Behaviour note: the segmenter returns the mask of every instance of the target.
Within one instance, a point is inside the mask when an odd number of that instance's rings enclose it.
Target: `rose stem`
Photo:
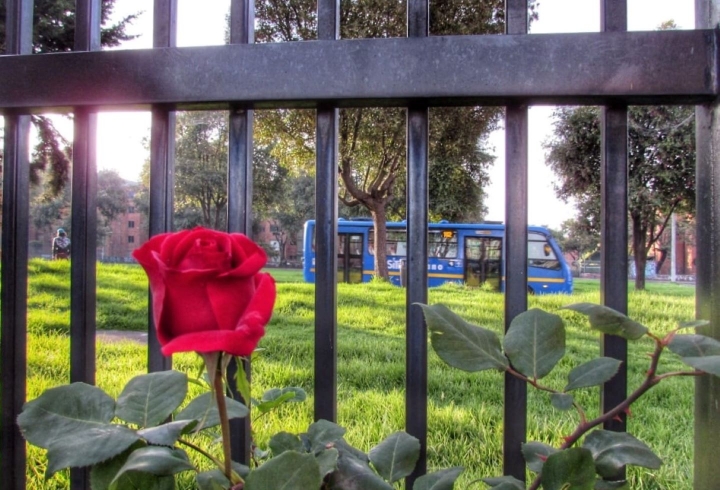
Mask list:
[[[223,374],[219,363],[216,367],[216,372],[214,378],[214,388],[221,426],[222,439],[223,443],[224,463],[224,472],[229,481],[232,481],[231,451],[230,446],[230,437],[229,420],[227,416],[223,378]]]

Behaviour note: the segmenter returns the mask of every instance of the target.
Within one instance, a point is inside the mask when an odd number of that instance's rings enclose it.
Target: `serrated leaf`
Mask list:
[[[455,467],[443,470],[424,475],[418,478],[413,485],[412,490],[453,490],[455,482],[464,469],[463,467]]]
[[[177,420],[160,426],[139,430],[137,433],[150,444],[164,446],[173,446],[180,436],[188,430],[192,430],[192,426],[198,423],[196,420]]]
[[[212,393],[204,393],[194,399],[182,410],[175,417],[176,420],[198,420],[198,426],[194,429],[196,432],[205,429],[219,425],[220,421],[216,404]],[[235,418],[242,418],[248,415],[249,412],[246,406],[238,401],[228,397],[225,398],[228,416],[230,419]]]
[[[311,444],[311,451],[316,452],[325,449],[328,445],[340,440],[344,436],[346,429],[336,424],[326,420],[322,419],[310,425],[307,432],[307,436]]]
[[[549,456],[559,451],[555,448],[546,444],[538,442],[530,442],[522,445],[522,453],[529,469],[536,473],[541,473],[544,463]]]
[[[223,472],[217,469],[203,472],[196,474],[196,481],[200,490],[225,490],[231,486],[231,482],[226,478]]]
[[[600,357],[589,361],[578,366],[571,370],[568,376],[568,383],[564,391],[569,391],[581,388],[601,385],[614,377],[617,373],[622,362],[614,358]]]
[[[28,442],[48,450],[47,478],[62,468],[88,466],[107,460],[123,452],[140,438],[135,432],[125,427],[109,423],[114,415],[115,401],[99,388],[83,383],[75,383],[46,390],[40,397],[25,404],[18,420],[19,428]]]
[[[626,480],[618,481],[597,480],[595,485],[594,490],[630,490],[629,484]]]
[[[399,431],[392,434],[375,447],[371,449],[368,455],[371,462],[379,474],[387,481],[392,483],[408,475],[412,472],[419,457],[420,451],[420,443],[418,439],[402,431]]]
[[[533,379],[539,379],[547,375],[564,355],[565,351],[565,330],[563,322],[559,316],[534,308],[518,315],[513,319],[504,339],[504,345],[505,353],[514,368],[526,376]]]
[[[551,405],[558,410],[565,411],[572,409],[574,399],[571,394],[561,393],[551,393],[550,395]]]
[[[328,486],[328,490],[393,490],[393,486],[386,482],[371,469],[365,457],[364,453],[360,453],[361,458],[355,457],[356,451],[350,447],[351,450],[346,450],[344,445],[338,444],[339,457],[337,463],[337,470],[327,476],[326,481]]]
[[[136,424],[142,428],[156,426],[168,418],[180,405],[184,400],[187,394],[188,384],[186,374],[173,370],[169,370],[137,376],[130,380],[121,393],[116,404],[115,415],[126,422]]]
[[[339,453],[337,449],[331,448],[323,451],[316,455],[316,459],[320,468],[321,476],[323,478],[337,469],[337,462],[339,457]]]
[[[313,454],[303,454],[293,451],[286,451],[279,456],[268,461],[250,473],[245,480],[245,490],[300,490],[319,489],[322,481],[319,465]]]
[[[641,324],[630,319],[625,315],[611,308],[601,305],[586,303],[579,303],[567,306],[565,308],[587,315],[592,328],[607,334],[617,335],[628,340],[636,340],[640,338],[648,332],[648,328]]]
[[[595,467],[592,454],[589,450],[585,448],[573,447],[550,455],[543,466],[541,476],[542,488],[545,490],[592,490],[595,484]]]
[[[509,367],[508,361],[501,349],[498,337],[494,332],[471,324],[467,322],[443,305],[430,305],[417,304],[422,308],[426,323],[431,332],[431,342],[433,348],[441,359],[449,365],[465,371],[473,372],[490,369],[505,370]]]
[[[720,342],[713,338],[702,335],[693,334],[691,335],[675,335],[667,346],[670,350],[681,357],[682,362],[692,367],[720,377]]]
[[[269,447],[272,451],[273,455],[277,456],[286,451],[293,450],[293,451],[302,452],[303,446],[299,437],[293,434],[286,432],[279,432],[272,436],[269,442]]]
[[[511,476],[506,476],[486,478],[482,479],[482,481],[490,486],[494,490],[525,490],[525,486],[523,482]]]
[[[195,469],[188,459],[187,455],[183,450],[157,446],[150,446],[135,450],[128,457],[125,463],[119,471],[111,484],[111,489],[123,474],[133,471],[141,472],[159,476],[169,476],[181,472]]]
[[[662,461],[652,451],[648,446],[630,434],[626,433],[603,430],[596,430],[587,435],[583,443],[583,447],[591,451],[598,474],[605,478],[617,475],[623,466],[632,465],[655,469],[660,468]]]

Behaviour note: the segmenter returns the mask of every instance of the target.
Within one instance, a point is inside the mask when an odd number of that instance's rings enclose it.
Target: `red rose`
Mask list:
[[[259,272],[267,260],[265,251],[244,235],[224,233],[202,228],[158,235],[133,252],[133,256],[144,268],[148,276],[153,299],[153,314],[158,338],[164,355],[187,351],[206,352],[222,351],[238,356],[247,356],[251,354],[264,333],[264,327],[270,320],[276,296],[274,279],[268,274]]]

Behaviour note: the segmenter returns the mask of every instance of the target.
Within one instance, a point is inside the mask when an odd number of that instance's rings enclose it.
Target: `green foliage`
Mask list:
[[[459,369],[474,371],[502,365],[496,358],[507,357],[502,370],[549,394],[554,408],[563,411],[576,407],[579,423],[558,449],[540,442],[524,444],[522,450],[529,469],[538,475],[528,488],[535,490],[541,487],[547,490],[591,490],[597,488],[624,488],[627,482],[598,480],[615,478],[625,466],[637,466],[652,469],[659,469],[662,462],[647,445],[630,434],[595,429],[623,412],[629,413],[630,405],[663,380],[672,377],[712,374],[720,377],[720,341],[701,335],[676,335],[680,329],[703,326],[704,322],[685,323],[674,329],[664,338],[651,333],[647,327],[608,307],[587,303],[575,303],[564,308],[586,315],[592,328],[608,335],[617,335],[631,341],[649,337],[656,345],[642,383],[619,404],[594,418],[588,418],[587,412],[567,391],[599,386],[613,378],[619,369],[620,361],[602,357],[582,363],[571,370],[563,391],[537,381],[548,375],[565,354],[565,324],[561,317],[533,308],[516,316],[505,334],[504,352],[500,351],[498,339],[493,332],[465,321],[443,305],[421,305],[431,336],[433,348],[446,363]],[[695,369],[691,371],[676,371],[658,375],[659,358],[666,347],[680,356],[684,363]],[[483,480],[493,488],[526,488],[507,477]],[[583,438],[582,446],[574,446]]]
[[[644,270],[648,251],[662,234],[673,212],[678,212],[693,215],[695,204],[695,184],[694,109],[689,106],[636,106],[629,108],[628,123],[629,207],[632,238],[632,249],[637,269],[636,289],[645,288]],[[578,209],[578,223],[568,230],[577,235],[576,248],[585,250],[600,227],[600,132],[600,110],[594,107],[562,108],[554,113],[554,135],[545,144],[548,151],[547,163],[559,178],[556,194],[564,200],[575,199]]]

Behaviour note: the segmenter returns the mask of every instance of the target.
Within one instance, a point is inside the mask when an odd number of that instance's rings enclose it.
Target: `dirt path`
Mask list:
[[[115,330],[98,330],[96,334],[96,339],[108,342],[117,342],[126,340],[135,342],[146,345],[147,343],[148,336],[147,332]]]

